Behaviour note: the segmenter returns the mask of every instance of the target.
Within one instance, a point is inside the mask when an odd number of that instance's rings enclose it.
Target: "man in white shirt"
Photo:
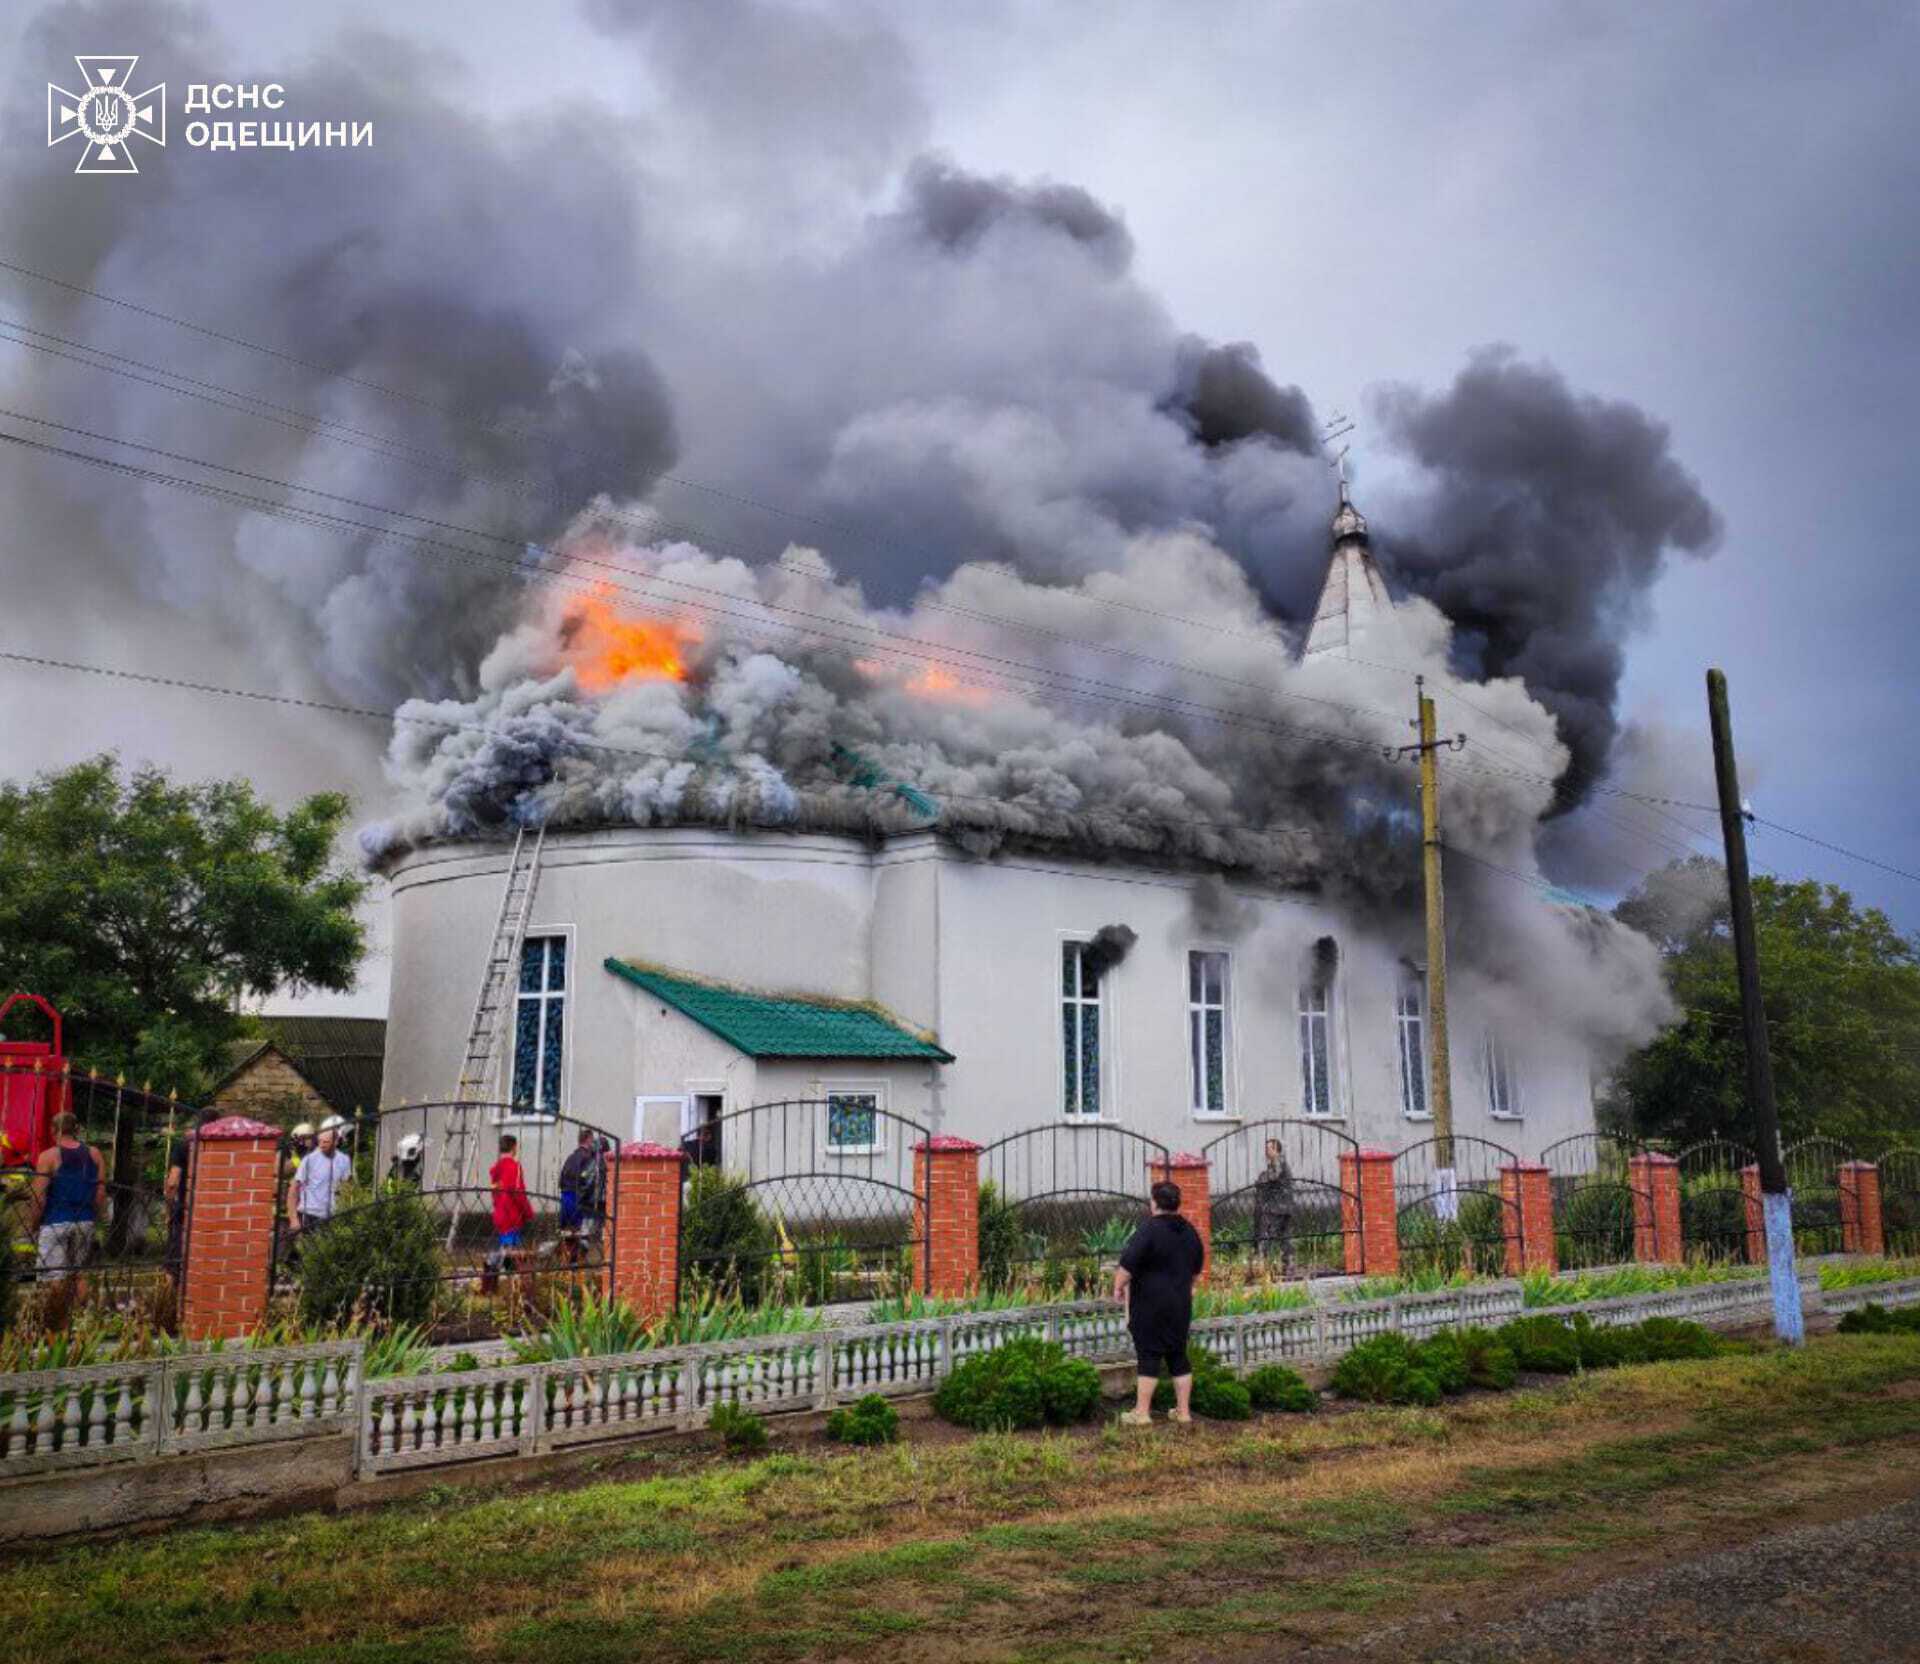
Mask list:
[[[300,1160],[289,1188],[288,1205],[290,1223],[295,1232],[307,1231],[328,1221],[334,1214],[339,1190],[353,1176],[351,1159],[337,1148],[338,1132],[334,1126],[324,1126],[319,1134],[316,1147]]]

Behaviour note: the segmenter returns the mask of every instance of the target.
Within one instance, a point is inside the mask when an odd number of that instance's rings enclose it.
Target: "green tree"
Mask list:
[[[1912,1137],[1920,1121],[1920,948],[1875,908],[1857,908],[1849,894],[1836,886],[1759,877],[1753,884],[1756,931],[1783,1140],[1825,1133],[1868,1150],[1886,1141]],[[1616,916],[1659,943],[1681,1019],[1618,1069],[1609,1093],[1613,1114],[1629,1131],[1684,1141],[1713,1136],[1751,1138],[1738,988],[1724,868],[1712,858],[1696,856],[1660,869],[1616,908]]]
[[[0,783],[0,989],[27,989],[51,999],[68,1022],[67,1052],[85,1065],[193,1093],[206,1085],[224,1044],[244,1032],[240,1001],[285,988],[351,988],[365,942],[356,909],[366,883],[333,855],[350,803],[341,793],[314,794],[281,815],[239,780],[180,784],[150,765],[124,775],[116,757],[104,755],[22,784]]]

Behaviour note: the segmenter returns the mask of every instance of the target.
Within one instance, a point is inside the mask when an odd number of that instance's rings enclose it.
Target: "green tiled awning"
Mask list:
[[[876,1006],[800,996],[752,993],[609,957],[603,968],[655,996],[748,1055],[759,1058],[910,1059],[951,1062],[954,1055],[896,1021]]]

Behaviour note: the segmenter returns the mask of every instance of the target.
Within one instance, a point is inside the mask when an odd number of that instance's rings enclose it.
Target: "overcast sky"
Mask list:
[[[1698,735],[1707,665],[1728,671],[1748,790],[1761,814],[1919,872],[1917,690],[1914,433],[1920,425],[1920,99],[1920,10],[1909,4],[1446,4],[903,4],[863,8],[734,3],[685,8],[667,63],[649,61],[642,0],[593,0],[578,11],[499,0],[303,4],[297,22],[224,0],[204,9],[220,61],[143,61],[140,79],[287,78],[345,28],[399,31],[423,48],[413,72],[490,118],[569,104],[608,112],[606,140],[651,175],[700,179],[691,235],[782,244],[803,259],[891,201],[913,156],[935,150],[969,171],[1078,184],[1125,219],[1136,272],[1184,328],[1218,341],[1253,341],[1273,377],[1356,417],[1356,490],[1389,484],[1368,399],[1388,382],[1444,388],[1476,347],[1505,341],[1586,392],[1631,401],[1671,428],[1672,447],[1725,522],[1714,554],[1670,562],[1630,643],[1621,715]],[[363,728],[0,666],[0,772],[16,776],[113,746],[193,773],[250,772],[277,794],[342,783],[377,810],[381,780]],[[67,553],[43,527],[0,541],[0,646],[259,686],[274,678],[183,592],[154,601],[137,631],[52,580]],[[52,30],[21,5],[0,19],[8,167],[66,172],[38,126],[54,38],[70,53],[145,51],[138,6],[56,8]],[[1833,879],[1920,931],[1920,886],[1762,830],[1755,859],[1782,873]],[[1670,855],[1677,824],[1622,805],[1643,867]],[[844,52],[782,26],[794,10],[833,13]],[[385,966],[375,963],[361,992],[333,1009],[384,1010]],[[387,165],[406,167],[410,132],[400,118],[376,137]],[[191,286],[129,297],[197,317]],[[0,258],[34,263],[18,222],[0,228]],[[85,192],[139,190],[140,180],[70,180],[77,215]],[[220,261],[254,257],[223,220]],[[1680,798],[1709,799],[1705,773],[1672,784]]]

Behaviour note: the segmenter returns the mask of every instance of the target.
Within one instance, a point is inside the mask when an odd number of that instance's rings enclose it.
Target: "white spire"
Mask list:
[[[1370,550],[1367,522],[1351,502],[1344,464],[1346,453],[1344,449],[1335,458],[1340,502],[1330,527],[1332,550],[1330,565],[1308,633],[1303,656],[1312,657],[1328,653],[1350,656],[1372,635],[1377,635],[1393,607]]]

